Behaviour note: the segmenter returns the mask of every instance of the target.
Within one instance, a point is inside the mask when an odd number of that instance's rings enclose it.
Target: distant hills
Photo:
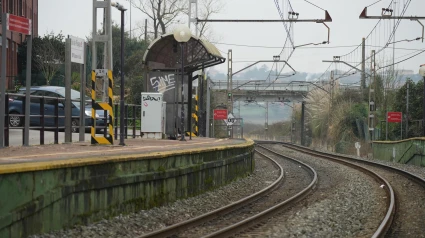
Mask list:
[[[258,67],[254,67],[238,74],[233,77],[233,80],[275,80],[276,76],[276,71],[272,71],[265,65]],[[298,72],[294,75],[292,75],[292,72],[288,72],[281,75],[288,75],[288,77],[279,79],[275,82],[305,81],[316,81],[320,80],[327,81],[330,79],[330,72],[322,73],[316,73]],[[344,75],[345,72],[339,71],[335,71],[335,77],[341,77],[339,80],[341,84],[360,84],[361,77],[360,73],[353,74],[349,75]],[[400,83],[403,84],[409,78],[415,82],[423,79],[419,74],[414,74],[414,72],[410,70],[401,70],[398,71]],[[222,80],[227,80],[227,75],[223,73],[213,69],[212,68],[209,72],[210,77],[215,81]]]

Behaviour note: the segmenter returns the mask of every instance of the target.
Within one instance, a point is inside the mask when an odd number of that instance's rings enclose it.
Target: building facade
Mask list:
[[[38,0],[0,0],[0,12],[7,13],[28,18],[32,20],[32,31],[33,37],[38,37]],[[6,35],[7,37],[7,65],[6,76],[7,78],[5,88],[11,90],[14,86],[13,82],[18,73],[18,46],[25,41],[26,36],[20,33],[12,32],[8,31]],[[3,36],[2,30],[0,26],[0,32],[2,38]],[[1,47],[0,48],[0,55],[1,55]],[[2,63],[1,60],[1,56],[0,58],[0,63]],[[1,66],[0,71],[1,73]],[[1,45],[1,39],[0,44]]]

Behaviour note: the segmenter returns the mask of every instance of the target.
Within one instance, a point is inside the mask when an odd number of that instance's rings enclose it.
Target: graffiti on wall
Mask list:
[[[171,90],[175,88],[175,75],[173,74],[162,74],[164,75],[160,75],[153,77],[150,78],[150,82],[153,89],[157,92],[165,93],[167,91]]]

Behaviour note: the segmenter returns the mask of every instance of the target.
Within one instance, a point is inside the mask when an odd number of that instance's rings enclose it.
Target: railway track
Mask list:
[[[288,183],[289,178],[284,176],[284,172],[281,163],[256,150],[256,153],[272,161],[279,170],[280,174],[279,178],[266,188],[250,196],[224,207],[195,218],[173,225],[157,231],[146,234],[140,237],[217,237],[228,236],[246,228],[253,224],[258,223],[258,219],[264,219],[264,217],[269,216],[277,209],[289,206],[302,198],[312,191],[317,181],[317,174],[311,167],[297,160],[287,157],[285,162],[292,163],[292,168],[297,169],[299,173],[311,177],[310,181],[302,188],[297,187],[297,181],[300,177],[293,178],[293,183],[289,190],[285,193],[286,197],[279,196],[286,187],[281,186]]]
[[[303,198],[313,191],[318,181],[317,172],[310,166],[293,158],[286,156],[262,146],[258,144],[256,152],[268,158],[274,162],[281,172],[278,180],[265,189],[251,196],[217,210],[178,224],[176,224],[154,232],[146,234],[141,237],[219,237],[238,236],[245,237],[266,235],[267,232],[265,224],[271,220],[273,216],[278,215],[293,206]],[[386,194],[386,211],[384,216],[374,231],[371,237],[379,237],[388,232],[394,214],[395,204],[395,198],[393,190],[390,184],[382,177],[376,173],[361,166],[330,156],[327,158],[360,171],[373,178],[378,184],[382,184]],[[305,188],[301,189],[295,187],[285,191],[282,185],[284,177],[282,166],[265,153],[289,160],[298,165],[304,172],[309,171],[312,180]],[[277,190],[281,194],[292,192],[291,196],[277,198],[273,195]],[[290,175],[300,173],[292,167],[290,170]],[[287,175],[285,185],[289,177]],[[262,154],[259,150],[263,151]]]
[[[312,150],[304,147],[292,144],[279,142],[274,146],[280,145],[315,157],[319,157],[327,159],[331,157],[335,158],[355,164],[360,165],[372,171],[386,179],[393,188],[396,200],[394,204],[395,206],[394,213],[391,219],[388,220],[385,237],[425,237],[425,226],[423,226],[423,222],[425,219],[425,206],[423,202],[425,199],[425,180],[415,175],[403,170],[375,162],[351,157],[347,156],[339,155]]]

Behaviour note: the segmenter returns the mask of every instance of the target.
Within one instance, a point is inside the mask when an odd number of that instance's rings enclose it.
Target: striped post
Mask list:
[[[195,125],[195,129],[194,133],[197,137],[199,135],[198,128],[198,118],[199,112],[198,99],[198,95],[195,95],[195,113],[192,113],[192,117],[194,118]]]
[[[113,105],[113,80],[112,71],[108,69],[107,77],[108,75],[108,102],[96,103],[96,95],[95,91],[96,85],[96,70],[92,70],[92,113],[91,117],[92,122],[91,127],[91,144],[113,144],[114,136],[113,124],[114,114],[113,109],[112,111]],[[101,136],[97,137],[95,134],[96,130],[95,120],[96,122],[96,110],[101,110],[108,111],[108,136]]]

